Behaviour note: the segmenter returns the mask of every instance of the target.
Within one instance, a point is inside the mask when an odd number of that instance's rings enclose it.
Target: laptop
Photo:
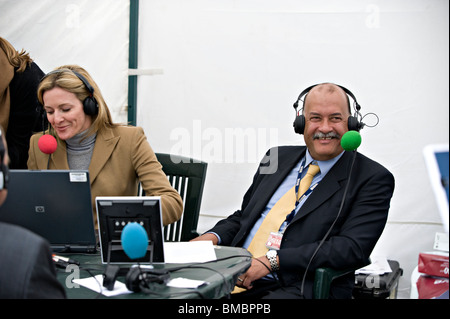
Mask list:
[[[53,251],[60,252],[92,253],[96,252],[96,239],[92,206],[90,184],[88,171],[62,170],[13,170],[9,171],[8,195],[5,202],[0,208],[0,221],[18,225],[28,229],[48,240]]]

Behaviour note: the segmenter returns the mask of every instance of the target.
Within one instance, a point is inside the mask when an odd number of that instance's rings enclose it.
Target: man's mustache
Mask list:
[[[327,139],[327,138],[331,139],[333,138],[340,139],[340,135],[334,132],[330,132],[325,134],[326,133],[319,132],[313,135],[313,139]]]

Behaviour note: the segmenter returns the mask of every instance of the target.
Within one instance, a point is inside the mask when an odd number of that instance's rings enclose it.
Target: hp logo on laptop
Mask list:
[[[35,212],[38,213],[44,213],[45,211],[45,206],[35,206]]]

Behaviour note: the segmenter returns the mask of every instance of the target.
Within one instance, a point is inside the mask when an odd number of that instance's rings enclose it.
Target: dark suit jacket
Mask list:
[[[37,87],[44,74],[37,64],[33,62],[21,73],[17,72],[17,68],[15,68],[14,77],[9,85],[10,93],[10,107],[9,124],[7,130],[6,138],[8,146],[8,152],[10,159],[9,169],[27,169],[27,163],[30,138],[34,132],[43,130],[42,118],[41,114],[43,111],[42,105],[39,104],[37,97]]]
[[[319,243],[330,228],[338,213],[346,184],[350,183],[343,207],[338,220],[329,235],[311,263],[306,281],[304,294],[306,298],[311,298],[314,270],[321,267],[331,267],[337,269],[358,268],[368,264],[370,255],[385,226],[394,186],[394,177],[389,171],[379,164],[357,152],[350,180],[349,174],[354,152],[345,152],[315,189],[285,231],[278,254],[280,263],[279,277],[283,285],[299,289],[305,269]],[[253,182],[244,197],[241,209],[237,211],[226,219],[221,221],[211,230],[220,236],[222,245],[241,246],[272,195],[288,174],[306,153],[306,146],[285,146],[270,150],[254,177]],[[332,297],[341,298],[350,297],[355,275],[351,274],[334,282],[331,291]],[[273,174],[261,174],[261,169],[269,163],[268,158],[279,161],[277,171]]]
[[[61,284],[57,281],[55,267],[51,258],[51,252],[48,243],[41,237],[21,227],[4,223],[0,223],[0,299],[49,298],[65,298],[65,291]]]

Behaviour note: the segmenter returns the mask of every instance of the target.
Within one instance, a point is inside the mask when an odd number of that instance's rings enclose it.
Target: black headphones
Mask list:
[[[2,133],[0,129],[0,179],[0,190],[6,189],[8,188],[9,174],[9,170],[8,166],[4,164],[4,160],[6,151],[6,148],[3,142]]]
[[[167,284],[170,278],[169,270],[159,269],[153,269],[141,268],[139,264],[137,267],[132,267],[127,271],[125,279],[125,283],[128,290],[135,292],[145,292],[149,289],[148,284],[150,283]],[[110,291],[114,289],[114,285],[117,277],[121,275],[127,269],[122,269],[118,266],[109,264],[106,269],[103,275],[103,287],[107,288]]]
[[[349,96],[353,99],[355,112],[353,116],[350,115],[348,118],[348,130],[360,131],[364,126],[365,124],[361,122],[358,118],[361,118],[360,111],[361,107],[357,101],[353,93],[343,86],[337,85],[340,88],[346,93],[349,111],[351,112],[350,102],[348,96]],[[304,96],[302,111],[304,108],[306,96],[310,91],[313,88],[321,84],[317,84],[309,87],[302,91],[293,106],[296,111],[296,117],[293,124],[295,132],[299,134],[304,134],[305,124],[306,121],[304,115],[297,111],[299,102]]]
[[[81,80],[89,92],[89,96],[84,99],[83,104],[83,109],[85,113],[85,114],[93,116],[94,115],[98,114],[98,104],[95,98],[94,97],[94,89],[89,83],[86,78],[77,72],[73,70],[69,69],[57,69],[46,74],[41,80],[41,82],[47,77],[52,74],[64,72],[64,71],[69,70]]]
[[[169,281],[170,277],[168,270],[160,269],[143,269],[139,267],[132,267],[128,272],[125,280],[127,289],[134,292],[145,292],[149,291],[149,283],[156,283],[164,285]]]
[[[98,104],[96,100],[93,95],[94,93],[94,89],[89,83],[86,78],[77,72],[72,70],[72,71],[84,84],[88,90],[90,94],[83,102],[83,107],[85,114],[90,115],[94,115],[98,114]]]

